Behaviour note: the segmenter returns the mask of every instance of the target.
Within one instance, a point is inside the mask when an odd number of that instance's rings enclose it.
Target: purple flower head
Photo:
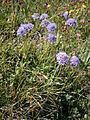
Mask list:
[[[50,35],[49,33],[47,38],[49,42],[54,43],[56,40],[56,36],[50,33]]]
[[[56,54],[56,57],[58,64],[64,65],[68,63],[68,55],[64,52],[60,52]]]
[[[55,23],[51,23],[47,25],[47,28],[48,32],[54,32],[55,31],[57,27]]]
[[[42,20],[49,18],[47,17],[49,16],[45,13],[41,15],[39,19]]]
[[[32,23],[29,23],[25,26],[27,26],[27,30],[32,30],[34,26]]]
[[[35,20],[40,18],[40,17],[39,13],[34,13],[32,16],[33,19]]]
[[[18,31],[17,29],[17,34],[18,36],[23,37],[25,35],[26,31],[24,28],[25,27],[19,27]]]
[[[69,14],[67,10],[66,12],[63,13],[63,17],[67,20],[69,18]]]
[[[70,60],[70,64],[73,66],[77,66],[79,63],[79,58],[76,56],[72,56]]]
[[[42,27],[47,27],[50,23],[50,21],[46,19],[44,19],[44,21],[43,19],[41,23]]]
[[[66,21],[66,25],[70,26],[74,26],[74,28],[77,24],[77,21],[75,19],[71,18],[70,18]]]
[[[27,31],[32,30],[34,26],[32,23],[27,23],[29,24],[21,24],[21,28],[22,27]]]
[[[23,37],[27,31],[32,30],[32,28],[35,26],[31,23],[27,23],[29,24],[21,24],[17,31],[17,35],[21,37]]]

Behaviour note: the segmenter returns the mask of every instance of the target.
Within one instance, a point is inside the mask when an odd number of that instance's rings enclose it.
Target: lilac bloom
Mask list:
[[[17,35],[21,37],[23,37],[27,31],[32,30],[32,28],[35,26],[31,23],[27,23],[29,24],[21,24],[17,31]]]
[[[72,56],[70,60],[70,64],[73,66],[77,66],[79,63],[79,58],[76,56]]]
[[[56,58],[59,65],[64,65],[68,63],[68,55],[64,52],[60,52],[56,54]]]
[[[70,26],[74,26],[74,28],[77,24],[77,21],[75,19],[71,18],[70,18],[66,21],[66,25]]]
[[[50,33],[50,35],[49,33],[47,38],[49,42],[54,43],[56,40],[56,36]]]
[[[46,19],[44,19],[44,21],[43,19],[41,23],[42,27],[47,27],[50,23],[50,21]]]
[[[45,13],[40,16],[40,20],[43,20],[48,18],[48,15]]]
[[[31,30],[33,29],[34,25],[31,23],[27,23],[29,24],[21,24],[21,28],[22,26],[26,31]]]
[[[51,23],[47,25],[47,28],[48,32],[54,32],[55,31],[57,27],[55,23]]]
[[[23,37],[25,35],[26,31],[24,28],[25,27],[19,27],[18,31],[17,29],[17,34],[18,36]]]
[[[67,10],[66,12],[63,13],[63,17],[67,20],[69,18],[69,14]]]
[[[39,13],[34,13],[32,16],[33,19],[35,20],[40,18],[40,17]]]
[[[27,30],[32,30],[34,26],[32,23],[28,23],[27,26],[26,24]]]

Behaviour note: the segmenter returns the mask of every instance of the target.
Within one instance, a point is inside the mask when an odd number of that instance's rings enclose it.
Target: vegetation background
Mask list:
[[[90,80],[90,21],[90,0],[1,0],[0,3],[0,119],[3,120],[63,120],[90,120],[90,114],[89,110],[90,104]],[[43,38],[38,38],[38,30],[42,34],[39,20],[34,21],[32,18],[32,14],[37,12],[40,13],[48,13],[49,19],[57,24],[57,40],[55,44],[51,44],[48,42],[44,42]],[[58,66],[55,56],[58,51],[65,51],[70,56],[75,54],[79,56],[80,62],[79,67],[73,67],[69,65],[63,66],[62,65]],[[17,35],[17,30],[21,23],[26,23],[31,21],[35,26],[33,30],[21,39]],[[69,11],[70,16],[76,19],[78,23],[78,27],[74,28],[73,27],[69,28],[65,25],[65,20],[62,15],[65,11]],[[48,31],[43,31],[46,33]],[[78,34],[80,35],[78,38]]]

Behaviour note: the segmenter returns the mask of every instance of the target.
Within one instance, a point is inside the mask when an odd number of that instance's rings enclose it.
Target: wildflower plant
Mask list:
[[[42,14],[41,15],[39,19],[42,20],[47,19],[48,18],[48,14],[44,13]]]
[[[70,18],[66,21],[66,25],[70,26],[70,27],[74,26],[73,27],[77,26],[77,21],[75,19],[71,18]]]
[[[43,27],[47,27],[50,23],[50,21],[46,19],[44,19],[43,21],[42,19],[41,26]]]
[[[76,56],[72,56],[70,60],[70,64],[73,66],[77,66],[79,63],[79,58]]]
[[[49,33],[47,38],[49,42],[50,41],[51,43],[55,43],[56,41],[56,36],[50,33]]]
[[[67,11],[63,13],[63,17],[65,18],[66,21],[69,17],[69,12]]]
[[[49,33],[50,32],[51,34],[51,32],[55,32],[57,27],[55,23],[51,23],[47,25],[47,29]]]
[[[23,27],[19,27],[19,29],[17,31],[17,35],[20,35],[18,36],[23,37],[25,35],[26,31]]]
[[[56,54],[56,57],[58,64],[64,65],[68,63],[68,55],[64,52],[60,52]]]
[[[44,0],[41,2],[40,0],[36,1],[25,0],[23,1],[13,1],[14,5],[11,1],[6,2],[6,1],[0,3],[0,29],[1,27],[0,34],[0,120],[12,120],[17,119],[24,120],[22,119],[29,120],[27,119],[34,120],[80,120],[87,120],[89,115],[88,114],[88,104],[89,83],[88,85],[89,79],[89,71],[90,65],[89,58],[89,23],[85,20],[88,20],[88,14],[89,12],[87,8],[89,7],[88,2],[84,1],[82,3],[77,0],[75,2],[69,1],[59,1],[59,0],[47,2]],[[76,39],[77,33],[80,33],[80,40]],[[80,21],[82,18],[86,21],[82,23]],[[88,7],[82,8],[83,4]],[[70,13],[70,12],[73,8],[75,10]],[[9,6],[13,6],[12,8]]]
[[[29,24],[21,24],[17,31],[17,35],[21,37],[23,37],[26,33],[28,31],[32,30],[34,26],[32,23],[27,23]]]
[[[40,18],[40,17],[39,13],[34,13],[32,16],[33,19],[35,20]]]

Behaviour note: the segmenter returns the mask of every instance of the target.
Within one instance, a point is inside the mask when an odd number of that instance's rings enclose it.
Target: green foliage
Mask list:
[[[88,38],[83,44],[83,46],[81,48],[81,52],[80,56],[82,61],[85,65],[86,67],[90,68],[90,38]]]

